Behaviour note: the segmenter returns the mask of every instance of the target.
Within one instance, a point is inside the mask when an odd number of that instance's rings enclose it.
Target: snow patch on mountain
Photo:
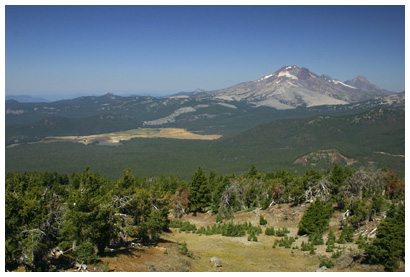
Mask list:
[[[257,80],[257,82],[259,82],[269,78],[273,76],[275,74],[271,74],[267,75]]]
[[[347,87],[354,89],[358,89],[357,88],[346,84],[340,81],[336,80],[332,80],[334,84],[340,84]],[[330,83],[330,80],[329,81]]]
[[[294,75],[287,71],[282,71],[278,73],[278,77],[287,77],[293,79],[298,80],[298,77]]]

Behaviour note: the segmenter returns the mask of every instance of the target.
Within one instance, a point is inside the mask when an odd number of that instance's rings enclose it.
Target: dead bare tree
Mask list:
[[[178,188],[175,194],[171,197],[171,201],[174,215],[176,218],[180,218],[189,211],[189,202],[190,204],[189,198],[190,194],[189,190],[181,188]]]
[[[328,202],[330,195],[330,188],[333,184],[325,178],[327,177],[324,177],[318,182],[314,184],[310,184],[308,188],[305,192],[305,196],[306,202],[314,202],[318,197],[322,202],[326,203]]]
[[[351,176],[347,180],[346,185],[343,189],[344,195],[348,197],[349,200],[356,199],[356,198],[361,199],[363,198],[363,193],[367,193],[372,194],[378,192],[382,192],[383,194],[384,189],[382,175],[380,170],[376,170],[371,168],[367,169],[362,168],[356,172]]]

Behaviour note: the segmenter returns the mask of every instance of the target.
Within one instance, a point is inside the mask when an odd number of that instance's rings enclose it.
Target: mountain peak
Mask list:
[[[205,92],[205,90],[198,88],[195,90],[194,89],[194,93],[200,93]]]
[[[320,76],[320,77],[326,80],[332,80],[332,77],[329,75],[325,73]]]
[[[277,71],[277,72],[282,71],[289,71],[295,69],[300,69],[301,67],[297,65],[292,65],[294,66],[284,66]]]
[[[363,82],[370,83],[364,76],[360,75],[359,75],[353,79],[351,80],[355,80]]]
[[[350,80],[349,80],[344,83],[355,87],[361,89],[373,92],[380,92],[384,90],[382,89],[376,85],[368,81],[364,76],[360,75]]]
[[[297,65],[292,65],[294,66],[284,66],[278,70],[273,73],[260,78],[256,81],[259,82],[268,79],[272,77],[285,77],[293,79],[298,79],[298,78],[294,73],[298,74],[295,71],[302,69],[301,67]]]

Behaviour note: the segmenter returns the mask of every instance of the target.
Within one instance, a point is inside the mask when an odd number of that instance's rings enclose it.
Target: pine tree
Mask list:
[[[341,244],[343,244],[347,242],[353,242],[353,239],[354,231],[353,227],[349,225],[345,225],[343,228],[338,241],[337,242]]]
[[[298,230],[298,234],[301,235],[305,234],[318,233],[322,234],[328,228],[330,219],[332,215],[333,211],[331,205],[328,204],[326,205],[318,199],[316,201],[310,204],[310,205],[302,217],[298,225],[299,229]]]
[[[333,231],[330,229],[328,236],[328,238],[326,244],[327,245],[326,252],[333,252],[333,250],[335,247],[336,237]]]
[[[102,253],[104,249],[108,244],[111,238],[115,238],[115,227],[112,218],[114,211],[111,205],[104,203],[104,192],[103,185],[105,180],[94,173],[90,172],[88,168],[82,173],[73,178],[73,188],[67,201],[67,210],[65,216],[65,220],[62,227],[62,240],[65,245],[69,242],[79,245],[84,242],[89,241],[95,245],[98,249],[99,253]]]
[[[380,263],[384,265],[387,271],[392,271],[398,268],[398,261],[404,261],[405,253],[405,207],[403,203],[398,205],[393,205],[388,212],[386,218],[379,224],[375,239],[365,247],[366,253],[370,262],[375,263]]]
[[[251,165],[251,166],[247,174],[248,179],[249,178],[253,178],[257,177],[258,173],[258,171],[254,165]]]
[[[200,211],[204,208],[210,204],[210,196],[211,198],[210,190],[208,184],[208,180],[202,167],[199,167],[192,177],[189,186],[191,192],[190,201],[190,210],[195,213]]]

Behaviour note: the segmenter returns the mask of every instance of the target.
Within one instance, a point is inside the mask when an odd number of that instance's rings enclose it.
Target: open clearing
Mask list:
[[[107,144],[117,144],[122,141],[126,141],[135,138],[170,138],[174,139],[197,140],[214,140],[223,136],[219,135],[205,135],[197,134],[190,132],[185,129],[179,128],[142,128],[138,129],[135,129],[124,131],[100,134],[83,136],[59,136],[47,137],[36,143],[70,142],[81,143],[87,145],[92,143]]]
[[[148,272],[152,271],[165,272],[293,272],[315,272],[319,267],[319,256],[331,257],[331,253],[326,252],[326,245],[316,245],[316,254],[311,254],[307,251],[301,251],[300,246],[303,241],[307,242],[308,238],[300,235],[289,250],[279,246],[272,248],[274,241],[281,237],[259,235],[257,242],[247,241],[247,236],[239,237],[228,237],[217,235],[210,236],[181,232],[177,229],[171,228],[171,232],[162,234],[160,242],[155,246],[150,247],[141,245],[135,248],[125,249],[107,254],[101,261],[101,266],[108,263],[110,271],[121,272]],[[236,223],[250,222],[256,227],[259,222],[259,215],[263,215],[268,221],[267,226],[261,226],[263,231],[268,227],[282,228],[287,227],[290,232],[287,236],[296,236],[298,223],[307,207],[305,206],[292,207],[288,204],[274,206],[265,210],[258,209],[236,213],[232,221]],[[382,271],[382,267],[366,265],[354,262],[353,257],[359,250],[354,242],[339,246],[345,247],[345,254],[336,259],[332,259],[336,267],[326,270],[331,271],[358,272],[365,271]],[[216,221],[216,216],[208,213],[194,215],[186,215],[180,220],[189,222],[197,227],[213,225]],[[340,212],[335,212],[330,223],[330,228],[335,231],[336,236],[340,236],[339,221],[341,216]],[[192,254],[191,258],[178,253],[178,245],[184,241],[187,243],[187,248]],[[355,234],[355,240],[360,233],[367,229],[375,228],[375,222],[369,222],[366,226],[362,226]],[[209,259],[214,256],[218,257],[222,263],[222,267],[212,267]],[[328,239],[326,234],[323,239]]]

